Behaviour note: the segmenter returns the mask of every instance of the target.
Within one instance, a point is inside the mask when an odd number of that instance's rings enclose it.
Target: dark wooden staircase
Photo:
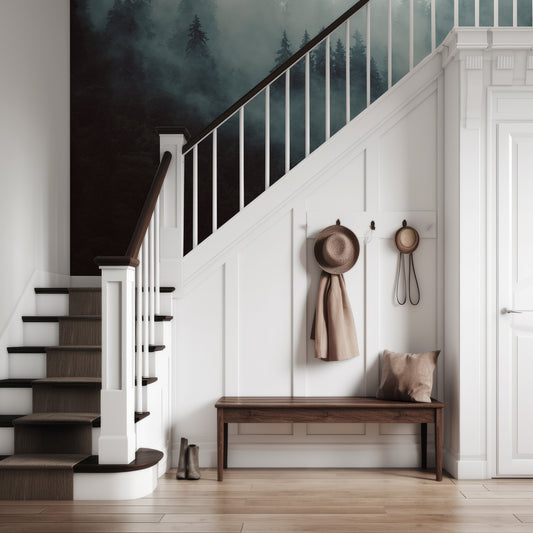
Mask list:
[[[97,288],[62,288],[58,289],[36,289],[37,294],[69,294],[69,316],[22,316],[23,322],[59,322],[59,346],[24,346],[7,348],[10,354],[46,353],[46,377],[33,379],[10,379],[0,380],[0,387],[9,388],[31,387],[33,413],[26,415],[1,415],[0,426],[14,426],[14,455],[4,458],[0,457],[0,499],[22,500],[27,499],[73,499],[73,476],[77,467],[83,472],[111,472],[126,471],[152,466],[160,460],[163,454],[155,450],[139,450],[136,459],[129,465],[99,465],[97,458],[93,454],[93,428],[100,426],[101,356],[101,290]],[[145,387],[158,378],[145,376],[142,381]],[[147,412],[134,414],[136,422],[148,416]],[[165,346],[150,346],[150,351],[162,350]],[[172,318],[164,316],[156,319],[168,321]]]

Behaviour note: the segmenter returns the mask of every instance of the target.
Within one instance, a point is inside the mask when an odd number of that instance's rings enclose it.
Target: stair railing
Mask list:
[[[313,112],[310,96],[310,68],[311,54],[321,45],[325,44],[325,70],[324,83],[325,103],[324,143],[331,137],[331,93],[330,50],[332,33],[344,25],[346,58],[345,103],[345,119],[346,125],[353,118],[350,97],[350,47],[351,39],[350,18],[365,7],[366,40],[366,108],[373,100],[371,84],[372,54],[371,9],[387,9],[387,27],[380,31],[380,35],[387,35],[387,73],[383,81],[387,90],[398,80],[393,80],[393,0],[360,0],[276,69],[201,131],[184,144],[180,156],[184,159],[186,155],[192,156],[192,198],[186,198],[185,203],[192,205],[192,235],[186,235],[191,241],[193,250],[199,243],[199,222],[198,193],[199,178],[198,149],[203,141],[210,139],[212,147],[212,167],[209,176],[202,176],[202,182],[211,181],[212,197],[211,214],[212,222],[211,235],[218,230],[218,156],[224,149],[218,147],[218,129],[233,117],[238,118],[238,208],[240,212],[245,206],[245,107],[255,98],[262,94],[264,101],[265,134],[264,157],[264,190],[271,186],[271,164],[270,160],[271,146],[271,85],[284,77],[285,94],[284,155],[284,174],[291,170],[291,116],[290,112],[291,70],[300,60],[304,60],[305,68],[304,159],[312,153],[311,140],[311,119]],[[492,0],[492,18],[485,12],[480,15],[480,0],[473,0],[473,12],[471,3],[460,4],[459,0],[453,0],[453,19],[449,19],[449,26],[437,32],[437,11],[439,0],[428,0],[429,14],[429,39],[428,54],[435,50],[444,36],[454,27],[461,26],[478,27],[482,26],[505,27],[518,27],[520,10],[525,8],[516,0],[512,0],[512,23],[510,13],[504,12],[500,5],[507,0]],[[415,55],[415,12],[417,0],[408,0],[408,68],[405,75],[416,66],[418,59]],[[174,228],[178,230],[179,257],[183,257],[189,250],[184,249],[185,237],[183,233],[186,226],[184,212],[178,205],[177,222]],[[184,165],[181,161],[181,178],[178,173],[178,197],[184,198]],[[168,144],[168,139],[162,139],[162,145]]]
[[[136,450],[135,413],[146,410],[143,404],[143,377],[149,377],[149,346],[155,344],[155,316],[160,312],[160,194],[172,157],[171,152],[164,152],[154,177],[128,247],[123,256],[96,256],[95,261],[100,268],[102,276],[102,381],[101,404],[101,432],[99,440],[99,462],[103,464],[127,464],[134,459]]]

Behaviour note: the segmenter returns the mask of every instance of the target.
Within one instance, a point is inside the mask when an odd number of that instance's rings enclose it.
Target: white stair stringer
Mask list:
[[[162,282],[176,286],[177,296],[192,289],[223,263],[229,252],[242,244],[258,235],[274,221],[288,212],[295,200],[303,191],[308,194],[322,185],[356,153],[364,148],[365,143],[379,130],[381,126],[421,100],[421,96],[424,92],[431,93],[438,77],[442,74],[441,48],[439,48],[365,110],[302,161],[241,211],[184,257],[181,263],[181,268],[176,268],[177,259],[165,257],[165,249],[161,263],[161,272]]]

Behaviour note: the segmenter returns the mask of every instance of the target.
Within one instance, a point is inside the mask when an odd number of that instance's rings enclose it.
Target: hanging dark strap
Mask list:
[[[403,306],[406,302],[407,298],[407,284],[405,264],[402,253],[400,251],[398,259],[398,263],[395,282],[395,296],[398,304]],[[403,270],[403,300],[401,300],[399,295],[400,289],[400,280],[401,270]]]
[[[413,255],[412,252],[409,256],[409,298],[411,305],[417,305],[420,301],[420,290],[418,282],[414,265]],[[413,278],[416,285],[416,301],[412,298],[411,283],[411,278]]]

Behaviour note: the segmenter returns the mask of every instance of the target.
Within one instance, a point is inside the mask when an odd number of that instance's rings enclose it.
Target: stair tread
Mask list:
[[[13,421],[16,419],[26,415],[18,414],[2,414],[4,415],[0,415],[0,427],[12,427],[13,425]]]
[[[78,320],[97,321],[101,320],[101,315],[25,315],[21,317],[23,322],[55,322],[73,320]],[[170,315],[155,315],[153,319],[157,322],[164,321],[170,321],[174,318]]]
[[[0,461],[0,469],[70,469],[80,462],[91,456],[84,454],[16,454],[8,457]]]
[[[92,456],[88,457],[74,467],[74,473],[108,473],[125,472],[149,468],[157,464],[164,456],[163,452],[157,450],[145,448],[139,448],[136,453],[135,459],[130,464],[98,464],[98,456]]]
[[[101,345],[59,345],[55,346],[13,346],[7,348],[8,353],[18,354],[33,353],[44,353],[48,351],[101,351]],[[152,352],[164,350],[166,345],[149,345],[149,351]]]
[[[39,287],[34,289],[36,294],[68,294],[71,292],[101,292],[101,287],[47,287],[45,288]],[[166,286],[164,287],[160,287],[160,293],[171,293],[175,291],[175,287]]]
[[[0,380],[0,388],[20,388],[31,387],[32,382],[35,381],[35,378],[9,378]]]
[[[39,382],[44,385],[48,384],[60,386],[78,385],[82,386],[101,385],[101,378],[79,377],[56,377],[52,378],[12,378],[0,380],[0,388],[30,388],[35,382]],[[155,377],[143,377],[142,382],[143,386],[156,382],[159,378]],[[98,380],[96,381],[88,381],[90,380]]]
[[[100,413],[86,413],[54,412],[49,413],[34,413],[22,416],[13,421],[13,425],[46,425],[69,424],[92,424],[96,419],[100,418]]]
[[[5,414],[0,416],[0,428],[9,428],[15,426],[14,422],[16,419],[29,415],[17,414]],[[150,416],[150,412],[134,412],[134,422],[136,423],[140,421],[149,416]],[[92,425],[94,427],[101,427],[101,417],[99,416],[93,420]],[[2,456],[0,456],[1,461]]]
[[[34,385],[44,384],[75,385],[101,385],[102,379],[98,377],[49,377],[36,379],[33,382]]]

